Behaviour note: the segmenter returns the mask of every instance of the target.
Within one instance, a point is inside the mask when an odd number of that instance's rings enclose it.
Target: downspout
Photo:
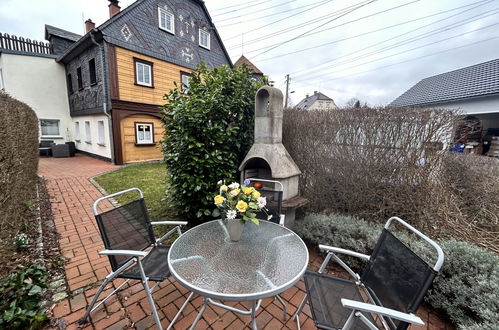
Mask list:
[[[109,100],[108,86],[106,73],[107,71],[107,61],[105,43],[100,44],[96,41],[94,37],[94,33],[97,32],[97,29],[93,29],[90,33],[91,42],[98,46],[101,53],[101,67],[103,94],[104,101],[103,102],[103,113],[107,116],[108,120],[108,124],[109,136],[111,152],[111,160],[112,164],[115,164],[114,139],[113,138],[113,126],[112,117],[108,110],[112,109],[111,103]]]

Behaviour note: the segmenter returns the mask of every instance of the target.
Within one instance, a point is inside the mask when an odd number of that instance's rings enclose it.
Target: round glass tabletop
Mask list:
[[[260,221],[259,227],[251,222],[246,223],[240,241],[236,242],[230,241],[228,233],[226,220],[215,220],[195,227],[184,233],[172,244],[168,256],[168,262],[172,275],[184,286],[194,292],[211,298],[236,301],[253,300],[273,296],[285,290],[295,284],[306,270],[309,256],[307,248],[302,239],[289,229],[267,221]]]

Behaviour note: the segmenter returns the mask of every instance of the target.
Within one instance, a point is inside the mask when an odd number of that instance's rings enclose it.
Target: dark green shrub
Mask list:
[[[184,95],[178,87],[170,91],[165,97],[167,103],[163,108],[162,116],[165,126],[165,136],[162,147],[170,178],[169,196],[180,214],[199,221],[206,219],[214,209],[213,195],[217,182],[222,179],[235,180],[238,166],[253,143],[254,103],[255,94],[262,83],[251,79],[250,71],[247,66],[232,68],[222,66],[209,71],[203,63],[191,75],[188,94]]]
[[[425,297],[427,302],[433,307],[446,313],[453,322],[463,329],[494,329],[495,325],[499,324],[499,257],[489,251],[477,247],[467,242],[452,240],[446,240],[440,242],[445,255],[445,262],[431,289]],[[295,229],[303,238],[317,244],[325,244],[353,250],[361,253],[370,254],[382,230],[382,225],[368,222],[358,218],[333,214],[329,215],[319,214],[307,214],[302,222]],[[430,262],[434,262],[435,253],[433,249],[419,239],[412,239],[411,235],[405,232],[395,231],[396,235],[419,255]],[[345,258],[355,269],[360,270],[361,262],[354,258],[349,259]]]
[[[0,328],[9,329],[35,329],[40,328],[47,319],[45,312],[41,305],[41,294],[46,285],[47,274],[44,268],[36,266],[8,275],[0,284]]]

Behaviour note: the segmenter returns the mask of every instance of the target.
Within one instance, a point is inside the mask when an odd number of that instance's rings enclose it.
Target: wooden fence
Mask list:
[[[35,41],[28,38],[19,37],[5,33],[4,34],[0,33],[0,49],[4,49],[25,52],[45,54],[51,54],[51,49],[49,43]]]

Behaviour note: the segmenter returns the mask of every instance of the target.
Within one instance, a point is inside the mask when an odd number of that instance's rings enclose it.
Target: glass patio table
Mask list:
[[[226,220],[214,220],[195,227],[181,235],[171,246],[168,255],[168,263],[171,273],[177,281],[192,292],[186,301],[170,324],[173,324],[194,293],[204,296],[204,303],[192,325],[192,330],[204,312],[208,303],[236,312],[252,316],[252,329],[256,329],[255,313],[258,309],[263,298],[275,296],[293,286],[301,277],[307,268],[309,257],[308,251],[306,246],[299,236],[287,228],[267,221],[261,221],[259,226],[250,222],[246,223],[240,241],[232,242],[229,238]],[[224,301],[252,301],[252,306],[250,310],[242,310],[224,304],[213,299]]]

